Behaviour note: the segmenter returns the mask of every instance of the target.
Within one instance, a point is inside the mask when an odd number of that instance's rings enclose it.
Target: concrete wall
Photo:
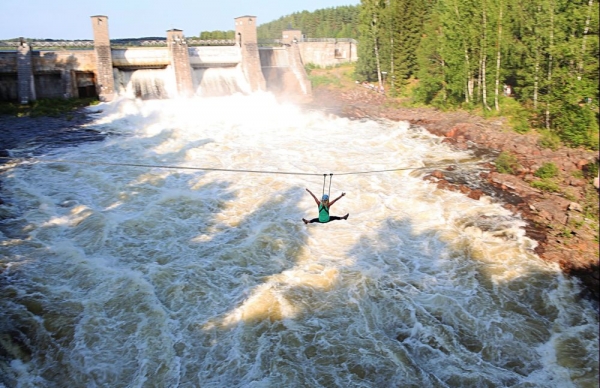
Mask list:
[[[94,50],[65,50],[63,51],[31,51],[31,60],[29,64],[33,78],[33,85],[28,84],[20,93],[17,87],[18,83],[18,69],[17,62],[18,54],[14,52],[0,52],[0,100],[11,101],[19,100],[22,93],[26,99],[33,101],[38,98],[90,97],[96,94],[89,90],[89,86],[95,84],[95,78],[94,73],[96,69]],[[33,87],[33,94],[28,88]]]
[[[300,41],[298,45],[302,59],[305,64],[311,63],[321,67],[334,66],[344,63],[355,62],[358,60],[356,43],[350,42],[306,42]]]
[[[62,70],[92,71],[90,72],[96,71],[95,54],[93,50],[74,50],[66,51],[33,51],[33,69],[34,73],[39,72]]]
[[[111,49],[113,67],[120,68],[164,68],[170,64],[170,59],[168,50],[165,48],[130,48],[126,49]]]
[[[17,60],[16,51],[0,51],[0,74],[7,73],[16,73]]]
[[[0,101],[16,101],[18,98],[18,77],[16,73],[11,74],[5,73],[0,73]]]
[[[204,67],[226,67],[235,66],[242,62],[242,54],[239,46],[202,46],[200,47],[190,47],[189,52],[190,62],[193,68]]]
[[[32,51],[32,69],[34,73],[38,73],[67,70],[86,71],[95,71],[95,54],[93,50],[66,50],[62,51]],[[17,52],[0,52],[0,73],[17,73]]]
[[[16,101],[18,98],[18,87],[17,64],[17,57],[16,52],[0,52],[0,100],[9,101]]]

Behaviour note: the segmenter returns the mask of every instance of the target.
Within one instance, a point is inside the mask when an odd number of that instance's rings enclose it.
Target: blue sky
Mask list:
[[[234,17],[249,15],[256,16],[259,25],[293,13],[305,10],[311,11],[345,5],[357,5],[361,0],[307,0],[299,1],[281,0],[173,0],[169,1],[113,0],[85,1],[77,0],[3,0],[0,9],[0,40],[20,37],[52,39],[93,39],[90,17],[94,15],[106,15],[109,19],[110,38],[133,38],[151,36],[165,36],[167,30],[174,28],[181,29],[188,36],[197,36],[201,31],[224,30],[234,30]]]

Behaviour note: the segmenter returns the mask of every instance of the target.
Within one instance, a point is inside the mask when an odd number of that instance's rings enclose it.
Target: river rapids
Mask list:
[[[352,120],[277,102],[270,94],[143,101],[124,97],[101,105],[87,129],[105,134],[105,140],[52,149],[31,159],[28,149],[11,149],[16,160],[3,166],[0,246],[0,386],[19,387],[598,387],[598,316],[592,305],[579,297],[579,285],[533,253],[536,243],[525,236],[524,221],[487,196],[475,201],[459,193],[440,190],[423,178],[428,166],[467,165],[476,158],[467,151],[457,151],[423,129],[404,122]],[[347,194],[332,206],[331,215],[349,214],[348,220],[305,225],[301,218],[317,218],[317,206],[305,189],[334,198]]]

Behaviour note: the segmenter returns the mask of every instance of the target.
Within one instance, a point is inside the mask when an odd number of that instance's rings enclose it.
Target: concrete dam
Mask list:
[[[265,43],[257,41],[256,16],[242,16],[235,19],[235,40],[199,41],[185,38],[182,30],[174,29],[167,31],[166,40],[136,42],[114,42],[109,39],[108,16],[91,16],[94,41],[54,42],[0,42],[0,46],[8,46],[17,49],[0,51],[0,100],[15,101],[25,104],[40,98],[72,98],[97,97],[102,101],[110,101],[117,95],[146,99],[182,97],[197,95],[207,97],[264,91],[295,99],[311,96],[311,86],[304,67],[307,62],[323,67],[356,60],[356,41],[349,39],[305,39],[299,30],[282,31],[282,38]],[[44,45],[51,46],[52,50],[43,50]]]

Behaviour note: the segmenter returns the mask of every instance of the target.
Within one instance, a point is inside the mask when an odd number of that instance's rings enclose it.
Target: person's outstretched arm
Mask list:
[[[342,192],[342,194],[340,196],[333,200],[329,203],[329,207],[330,207],[337,201],[344,196],[345,196],[345,192]]]
[[[318,206],[320,203],[320,202],[314,194],[307,188],[306,187],[306,191],[312,196]]]

